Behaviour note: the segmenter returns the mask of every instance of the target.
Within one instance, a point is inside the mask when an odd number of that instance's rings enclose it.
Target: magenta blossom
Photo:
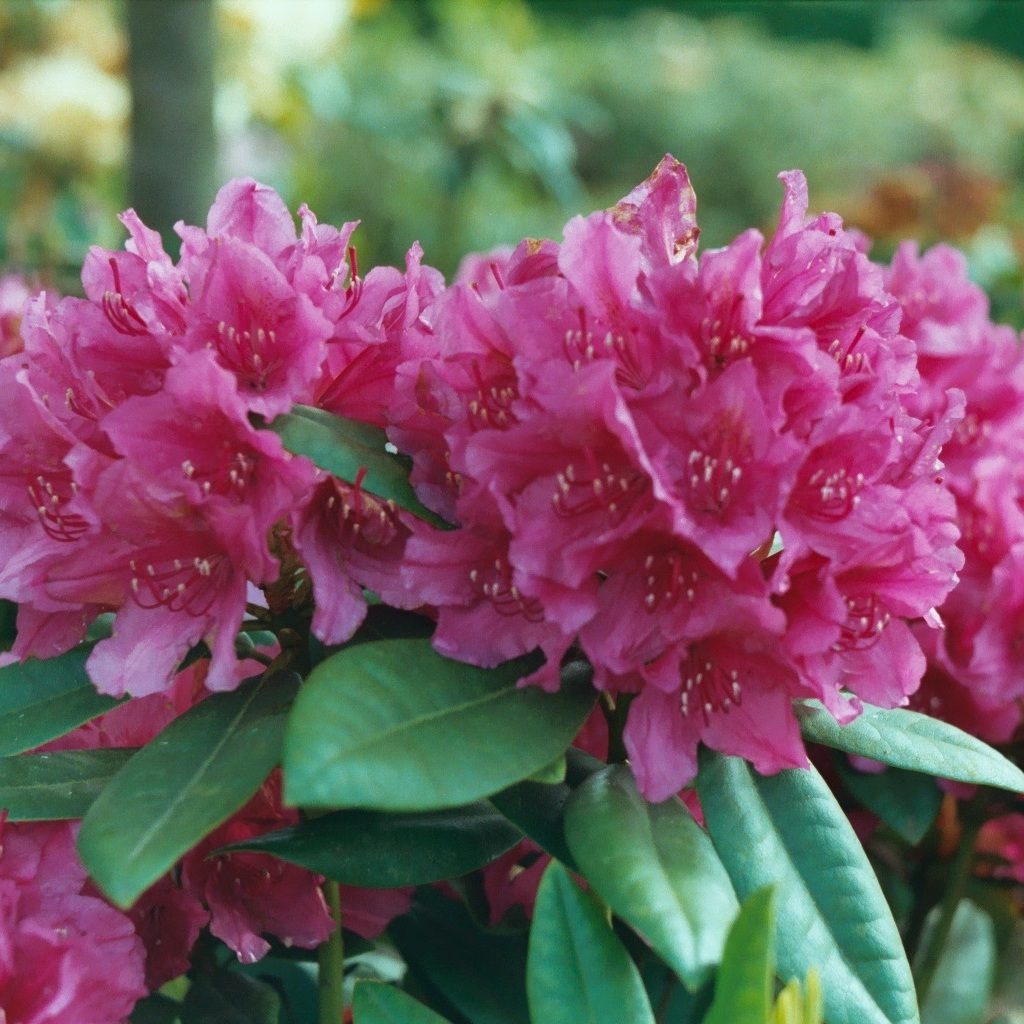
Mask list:
[[[146,991],[144,980],[144,950],[129,917],[88,892],[87,877],[74,849],[75,826],[69,823],[1,824],[3,846],[0,856],[0,1019],[11,1024],[121,1024]]]
[[[487,666],[539,645],[550,661],[534,680],[557,686],[554,660],[576,643],[594,665],[595,684],[609,692],[634,692],[625,738],[642,790],[660,800],[693,779],[698,742],[747,758],[764,772],[806,763],[791,703],[794,698],[817,697],[844,721],[859,711],[855,695],[888,706],[903,704],[918,685],[926,662],[910,623],[929,615],[951,590],[961,563],[952,501],[936,460],[963,413],[962,396],[951,388],[927,417],[913,404],[917,378],[914,341],[899,332],[901,308],[862,244],[832,213],[808,218],[806,184],[800,172],[787,172],[780,226],[767,245],[751,231],[725,249],[697,256],[694,194],[683,166],[667,156],[650,178],[612,209],[569,222],[563,244],[524,242],[514,250],[467,261],[461,279],[429,305],[405,342],[406,360],[398,369],[390,437],[414,459],[413,481],[422,499],[458,527],[447,534],[420,528],[408,544],[401,576],[411,595],[439,610],[435,644],[441,652]]]
[[[920,256],[915,245],[905,242],[886,271],[887,285],[901,302],[905,331],[918,344],[921,387],[910,402],[911,413],[923,422],[940,423],[945,413],[944,389],[961,388],[966,399],[963,417],[943,449],[944,476],[954,497],[966,561],[961,572],[962,582],[938,608],[945,630],[923,640],[930,664],[915,705],[990,741],[1007,741],[1019,721],[1024,685],[1018,654],[1024,630],[1024,481],[1019,468],[1024,432],[1024,366],[1019,339],[1012,330],[991,324],[986,295],[969,280],[963,255],[941,245]]]
[[[282,808],[279,773],[274,773],[246,806],[190,852],[182,861],[182,887],[195,896],[211,911],[210,931],[233,949],[241,962],[252,963],[263,957],[270,947],[263,935],[271,934],[286,944],[312,949],[326,941],[334,926],[319,884],[324,880],[312,873],[265,854],[239,852],[210,857],[211,850],[298,822],[298,811]],[[408,910],[411,890],[365,890],[345,888],[346,925],[367,937],[378,935],[392,918]]]
[[[411,250],[405,271],[376,267],[360,279],[349,242],[354,222],[339,229],[319,224],[309,209],[300,210],[301,230],[274,191],[245,178],[223,187],[203,229],[179,225],[183,255],[176,264],[132,210],[121,217],[130,235],[124,252],[91,250],[82,274],[87,299],[31,299],[21,324],[25,350],[3,361],[0,391],[7,427],[0,429],[0,596],[19,603],[18,641],[1,661],[58,655],[81,640],[90,621],[103,612],[116,612],[113,636],[97,644],[87,668],[104,693],[144,695],[166,690],[182,657],[203,640],[212,653],[207,685],[221,690],[237,685],[235,638],[251,587],[277,586],[280,553],[293,558],[291,531],[314,584],[317,633],[330,643],[347,639],[365,613],[361,588],[370,587],[393,603],[412,603],[398,572],[410,526],[404,514],[364,493],[359,481],[331,482],[303,459],[293,458],[262,422],[301,403],[318,404],[368,423],[384,425],[403,339],[426,335],[421,312],[442,286],[438,272],[422,265],[418,246]]]

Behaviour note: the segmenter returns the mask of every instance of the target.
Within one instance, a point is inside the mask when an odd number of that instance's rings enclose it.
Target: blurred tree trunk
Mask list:
[[[133,104],[129,182],[129,201],[145,222],[169,240],[174,222],[180,219],[202,225],[213,197],[216,151],[213,116],[215,36],[213,0],[125,0],[130,53],[129,78]]]

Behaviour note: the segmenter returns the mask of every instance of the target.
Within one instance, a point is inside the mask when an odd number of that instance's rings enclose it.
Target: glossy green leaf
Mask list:
[[[883,709],[865,704],[861,716],[841,727],[817,701],[809,701],[795,706],[806,739],[898,767],[939,777],[971,783],[988,785],[1024,793],[1024,772],[986,744],[949,724],[922,714],[904,709]]]
[[[995,930],[992,919],[971,900],[963,898],[957,906],[949,933],[930,987],[921,1009],[922,1024],[982,1024],[987,1020],[986,1011],[995,980],[997,953]],[[928,929],[927,925],[920,948],[928,948]],[[933,927],[935,914],[933,910],[929,924]]]
[[[851,794],[866,808],[876,814],[899,835],[909,843],[916,844],[923,839],[937,816],[942,800],[942,794],[933,776],[891,767],[880,773],[859,772],[848,765],[841,756],[836,765],[842,781]]]
[[[19,755],[0,759],[0,808],[7,808],[11,821],[77,819],[82,817],[112,778],[124,765],[135,750],[108,748]]]
[[[913,982],[896,925],[863,848],[829,788],[814,769],[785,771],[770,777],[756,776],[743,760],[704,751],[697,787],[711,836],[741,900],[768,884],[776,887],[776,950],[781,977],[804,976],[812,966],[820,971],[828,1024],[915,1024],[919,1021]]]
[[[591,774],[604,768],[605,764],[583,752],[571,747],[566,753],[566,782],[555,784],[543,784],[526,780],[491,796],[490,801],[495,807],[543,849],[572,870],[577,868],[564,836],[563,818],[565,805],[574,788],[584,782]]]
[[[288,450],[308,458],[317,466],[348,482],[354,482],[360,470],[365,470],[362,486],[369,492],[386,500],[390,500],[424,520],[443,529],[449,525],[420,503],[409,481],[410,461],[386,451],[387,435],[379,428],[312,407],[297,405],[289,412],[274,419],[269,428],[277,433]]]
[[[199,973],[186,994],[181,1013],[181,1024],[278,1024],[281,1006],[279,997],[271,986],[230,969],[221,969],[208,973]]]
[[[607,1024],[610,1020],[622,1024],[655,1024],[653,1013],[637,968],[616,936],[594,898],[580,889],[560,864],[553,860],[545,872],[538,891],[530,934],[527,974],[527,988],[531,1020],[535,1024]]]
[[[91,876],[117,906],[126,907],[176,863],[178,859],[240,807],[252,796],[279,761],[286,713],[300,681],[294,673],[278,673],[265,679],[252,679],[233,692],[213,695],[175,720],[125,765],[90,808],[79,833],[78,849]]]
[[[565,836],[581,873],[613,911],[640,933],[693,991],[705,982],[720,959],[728,928],[739,909],[731,882],[709,838],[678,799],[649,805],[638,792],[630,770],[622,766],[611,766],[587,779],[572,795],[565,808]]]
[[[506,818],[517,826],[544,850],[561,861],[572,869],[577,867],[564,838],[563,825],[564,808],[573,790],[566,784],[548,784],[524,781],[493,795],[489,800]]]
[[[7,756],[31,749],[66,734],[85,722],[115,707],[121,701],[97,693],[85,670],[85,664],[94,644],[83,644],[58,657],[44,660],[32,659],[0,668],[0,756]]]
[[[397,988],[379,982],[361,981],[356,984],[353,1001],[354,1017],[361,1024],[449,1024],[445,1019]]]
[[[506,851],[522,838],[522,832],[485,801],[434,812],[388,813],[369,811],[342,811],[314,818],[292,827],[260,835],[225,849],[257,851],[267,853],[348,885],[382,888],[416,885],[460,876],[481,867]]]
[[[317,665],[302,689],[287,728],[284,758],[286,800],[309,807],[363,807],[380,810],[432,810],[468,803],[490,795],[548,765],[564,751],[584,721],[595,699],[589,684],[579,680],[550,695],[535,687],[519,688],[516,682],[537,664],[534,659],[519,659],[488,671],[441,657],[422,639],[376,641],[343,650]]]
[[[525,936],[520,934],[501,934],[485,930],[476,925],[466,908],[434,889],[422,889],[417,894],[411,912],[393,921],[388,931],[419,987],[430,995],[435,995],[474,1024],[529,1024],[525,986],[527,950]]]
[[[745,901],[728,935],[721,964],[717,974],[714,1001],[704,1024],[765,1024],[772,1006],[772,984],[774,976],[774,956],[772,939],[774,924],[774,889],[768,887],[754,892]]]

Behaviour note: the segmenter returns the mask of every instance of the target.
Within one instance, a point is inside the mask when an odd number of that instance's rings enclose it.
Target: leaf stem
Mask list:
[[[326,942],[319,947],[318,953],[319,975],[319,1024],[341,1024],[344,1013],[344,951],[342,931],[340,888],[338,883],[329,880],[324,883],[324,891],[331,914],[335,922],[335,929]]]
[[[934,928],[929,936],[917,972],[917,989],[919,1005],[923,1006],[940,963],[952,926],[956,910],[962,898],[973,867],[975,844],[983,822],[982,815],[973,815],[964,822],[964,830],[947,881],[947,886],[939,907],[939,916]]]

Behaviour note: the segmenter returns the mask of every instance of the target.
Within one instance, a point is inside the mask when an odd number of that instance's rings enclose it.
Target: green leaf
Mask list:
[[[535,1024],[607,1024],[610,1020],[622,1024],[655,1024],[653,1013],[637,968],[615,935],[593,897],[581,891],[562,866],[553,860],[545,872],[538,891],[530,935],[527,971],[527,988],[531,1020]]]
[[[567,767],[565,755],[563,753],[550,764],[535,772],[529,777],[529,781],[550,785],[557,785],[565,781]]]
[[[743,760],[704,751],[697,787],[712,839],[741,899],[767,885],[776,886],[776,948],[781,977],[804,976],[812,966],[820,971],[828,1024],[915,1024],[919,1021],[913,982],[896,925],[859,840],[831,792],[814,768],[783,771],[772,777],[755,776]]]
[[[354,1015],[360,1024],[449,1024],[445,1019],[395,987],[377,981],[357,981],[354,992],[353,1007]]]
[[[31,659],[0,669],[0,756],[6,756],[32,749],[69,732],[120,703],[118,699],[98,694],[85,671],[85,663],[95,644],[81,645],[58,657],[44,660]]]
[[[416,813],[385,813],[370,811],[342,811],[307,820],[295,826],[258,836],[225,848],[229,850],[249,850],[267,853],[348,885],[375,888],[388,888],[422,884],[457,877],[483,866],[512,847],[522,838],[522,833],[485,801],[450,809]]]
[[[189,988],[182,1006],[181,1024],[278,1024],[281,1006],[279,997],[273,988],[262,982],[229,969],[219,969],[211,973],[200,973]]]
[[[519,659],[488,671],[440,657],[424,639],[377,641],[341,651],[319,664],[303,687],[288,723],[284,755],[286,801],[308,807],[364,807],[380,810],[429,810],[460,805],[488,796],[544,767],[561,755],[586,718],[595,698],[589,684],[579,680],[550,695],[535,687],[518,688],[516,682],[537,664],[534,659]]]
[[[714,1001],[704,1024],[765,1024],[771,1009],[772,984],[774,975],[774,959],[772,937],[774,922],[774,889],[767,887],[754,892],[745,900],[738,917],[729,932],[716,980]]]
[[[157,992],[139,1001],[134,1008],[129,1019],[131,1024],[178,1024],[180,1018],[181,1004]]]
[[[898,767],[939,777],[971,783],[988,785],[1024,793],[1024,772],[986,744],[949,724],[922,714],[904,709],[883,709],[865,704],[861,716],[841,727],[817,701],[795,704],[804,738],[832,747]]]
[[[565,805],[574,788],[581,784],[595,772],[606,768],[603,763],[581,751],[570,748],[566,752],[566,782],[557,784],[544,784],[526,780],[491,796],[489,801],[506,817],[542,848],[572,870],[577,868],[564,836],[563,819]]]
[[[383,499],[391,501],[437,527],[446,529],[450,526],[420,502],[408,480],[410,465],[407,459],[386,451],[387,437],[382,429],[307,406],[297,405],[288,413],[277,417],[268,427],[279,435],[285,448],[294,453],[308,458],[317,466],[348,482],[354,482],[361,468],[366,470],[362,485],[369,492]]]
[[[302,950],[298,947],[278,947],[276,951],[254,963],[241,965],[232,964],[232,969],[271,986],[278,994],[284,1006],[282,1024],[316,1021],[320,1002],[318,987],[318,968],[316,963],[286,958],[278,953],[285,952],[291,956],[305,955],[316,960],[316,950]]]
[[[709,1009],[713,993],[713,984],[709,983],[696,993],[691,993],[679,979],[677,975],[652,953],[637,961],[651,1006],[655,1008],[658,1024],[702,1024]]]
[[[622,766],[611,766],[592,776],[572,794],[565,808],[565,836],[581,873],[616,914],[637,930],[674,970],[692,991],[704,984],[720,960],[728,929],[739,908],[731,882],[709,838],[677,798],[652,806],[639,795],[630,770]]]
[[[277,673],[265,679],[251,679],[233,692],[210,696],[171,723],[155,740],[138,752],[112,780],[86,814],[78,838],[78,850],[92,877],[116,905],[126,909],[182,856],[248,800],[279,761],[286,712],[300,680],[294,673]]]
[[[422,889],[418,893],[411,912],[393,921],[388,932],[420,987],[431,995],[435,994],[474,1024],[529,1024],[524,982],[527,954],[525,935],[501,934],[483,930],[475,924],[466,908],[434,889]]]
[[[969,899],[962,899],[957,906],[950,931],[940,958],[938,967],[921,1010],[923,1024],[980,1024],[987,1019],[986,1010],[995,982],[997,950],[994,925],[990,917]],[[927,927],[919,949],[929,947]],[[937,911],[932,911],[928,925],[933,926]]]
[[[19,755],[0,759],[0,808],[7,808],[11,821],[81,819],[105,787],[134,753],[134,749],[108,748]]]
[[[876,814],[900,836],[914,846],[921,841],[927,833],[938,813],[942,799],[942,794],[934,778],[928,775],[891,767],[878,774],[855,771],[839,756],[836,763],[838,773],[849,792],[866,808]]]

